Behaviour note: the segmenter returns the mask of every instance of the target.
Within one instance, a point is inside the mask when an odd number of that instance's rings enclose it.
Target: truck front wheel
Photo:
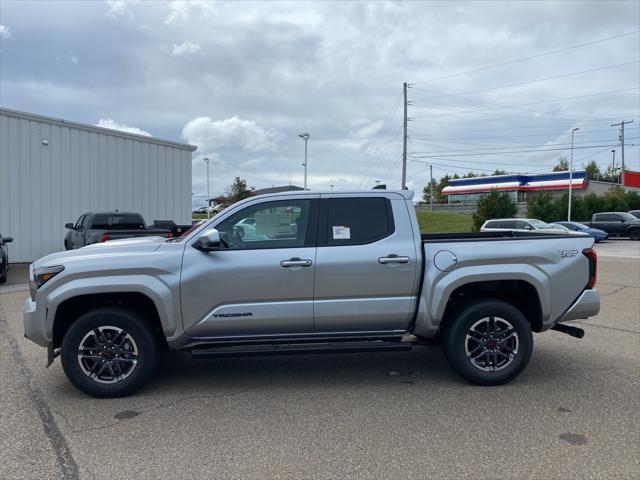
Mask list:
[[[476,300],[456,310],[442,331],[442,344],[445,355],[452,368],[462,377],[472,383],[480,385],[498,385],[506,383],[513,379],[526,367],[532,354],[533,340],[530,324],[519,310],[506,302],[494,300]]]
[[[150,377],[155,367],[158,356],[158,341],[150,325],[137,312],[123,307],[113,306],[107,306],[94,309],[80,316],[70,327],[63,338],[61,356],[64,371],[71,383],[82,392],[95,397],[119,397],[131,394],[140,388]]]

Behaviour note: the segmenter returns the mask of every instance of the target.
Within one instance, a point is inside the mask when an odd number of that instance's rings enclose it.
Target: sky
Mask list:
[[[254,188],[303,183],[304,141],[297,135],[309,132],[308,188],[341,190],[370,188],[379,181],[394,189],[401,186],[403,82],[409,83],[407,187],[420,191],[428,180],[430,163],[435,177],[471,171],[548,172],[561,155],[570,156],[571,131],[575,127],[574,164],[577,169],[593,158],[603,169],[612,163],[612,148],[620,164],[618,129],[610,124],[633,119],[625,128],[625,161],[628,168],[640,170],[640,1],[425,2],[341,2],[59,1],[1,0],[0,5],[0,106],[197,145],[193,158],[193,205],[203,204],[206,192],[205,156],[211,159],[212,194],[221,194],[237,175]]]

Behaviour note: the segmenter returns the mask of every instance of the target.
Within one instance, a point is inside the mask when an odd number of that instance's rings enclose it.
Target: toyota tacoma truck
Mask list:
[[[510,232],[420,235],[411,192],[376,190],[363,192],[291,192],[252,197],[231,206],[182,237],[173,239],[149,238],[110,241],[44,257],[30,266],[30,295],[23,307],[25,337],[48,349],[48,367],[59,354],[65,374],[78,389],[97,398],[130,395],[149,379],[163,350],[188,350],[196,358],[225,356],[408,350],[425,343],[440,343],[451,366],[463,378],[478,385],[500,385],[516,377],[526,366],[533,351],[533,333],[554,329],[580,338],[585,332],[564,322],[598,314],[600,299],[595,289],[597,260],[591,236]]]

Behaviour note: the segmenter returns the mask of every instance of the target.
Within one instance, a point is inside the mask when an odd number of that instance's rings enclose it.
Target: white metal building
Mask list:
[[[0,233],[15,238],[9,249],[10,262],[29,262],[49,253],[62,250],[65,233],[64,223],[75,222],[83,212],[114,210],[140,212],[149,224],[156,219],[171,220],[184,224],[191,222],[192,154],[194,146],[21,112],[0,108]]]

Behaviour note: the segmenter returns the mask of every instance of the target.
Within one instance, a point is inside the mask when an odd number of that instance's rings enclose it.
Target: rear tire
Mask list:
[[[504,384],[518,376],[528,364],[533,350],[533,338],[530,324],[521,312],[513,306],[505,302],[494,300],[476,300],[465,305],[453,312],[450,321],[444,328],[442,336],[442,346],[446,357],[450,365],[461,377],[474,384],[490,386]]]
[[[114,306],[107,306],[94,309],[84,314],[73,323],[63,338],[61,356],[63,369],[71,383],[82,392],[95,397],[119,397],[132,394],[144,385],[151,376],[158,360],[159,348],[159,340],[148,322],[136,312],[127,308]]]
[[[640,229],[636,228],[634,228],[629,231],[629,238],[636,241],[640,240]]]

